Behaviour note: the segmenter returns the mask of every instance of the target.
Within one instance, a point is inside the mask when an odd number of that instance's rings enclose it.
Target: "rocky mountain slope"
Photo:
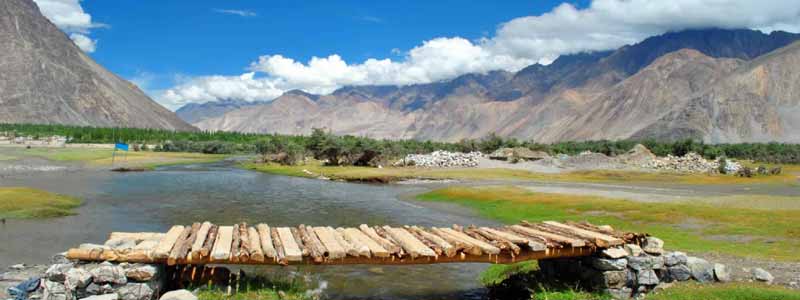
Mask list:
[[[550,65],[532,65],[516,73],[498,71],[485,74],[467,74],[449,81],[405,86],[363,86],[342,88],[329,95],[316,96],[297,92],[288,93],[269,103],[242,108],[196,123],[201,129],[308,134],[313,127],[325,127],[336,133],[363,135],[382,138],[411,138],[455,141],[464,138],[479,138],[491,133],[543,142],[595,139],[619,139],[633,137],[683,138],[692,137],[712,142],[743,141],[800,141],[798,135],[781,128],[792,128],[796,117],[761,110],[793,111],[792,90],[777,82],[796,77],[767,76],[771,84],[764,83],[761,93],[765,99],[746,101],[753,87],[740,85],[747,79],[731,79],[771,57],[787,63],[778,72],[785,74],[800,74],[800,65],[787,58],[774,58],[786,56],[794,45],[775,51],[800,38],[797,34],[777,32],[768,35],[756,31],[711,29],[668,33],[613,51],[562,56]],[[698,107],[703,108],[702,115],[690,116]],[[743,118],[742,114],[764,116]],[[779,93],[781,101],[771,101]],[[789,103],[777,109],[776,104]],[[720,92],[726,88],[737,90],[733,91]],[[738,102],[728,97],[741,98]],[[759,79],[753,74],[749,79]]]
[[[2,0],[0,4],[0,77],[0,122],[11,123],[30,123],[157,128],[175,130],[197,130],[152,100],[133,84],[115,75],[96,63],[82,51],[61,31],[41,14],[35,3],[30,0]]]
[[[264,104],[264,102],[253,101],[253,102],[241,100],[231,99],[229,100],[215,101],[203,103],[190,103],[183,106],[175,111],[178,117],[187,122],[192,123],[196,123],[209,118],[219,116],[224,114],[227,112],[249,106]]]

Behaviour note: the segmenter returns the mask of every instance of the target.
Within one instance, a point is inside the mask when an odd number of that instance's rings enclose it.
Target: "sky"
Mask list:
[[[105,67],[136,84],[158,102],[173,110],[185,104],[228,99],[268,102],[288,90],[299,89],[324,95],[346,85],[387,84],[404,85],[447,80],[463,74],[496,70],[516,71],[534,63],[548,64],[560,55],[589,51],[609,50],[669,31],[711,27],[756,29],[768,32],[775,30],[800,32],[800,3],[796,0],[594,0],[558,1],[549,0],[461,1],[445,0],[361,1],[177,0],[36,0],[44,15],[65,32],[77,45]]]

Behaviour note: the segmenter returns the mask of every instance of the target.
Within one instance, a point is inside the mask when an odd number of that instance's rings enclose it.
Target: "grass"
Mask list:
[[[260,289],[238,292],[228,295],[227,292],[217,289],[203,289],[199,291],[197,296],[199,300],[297,300],[306,299],[305,294],[298,292],[284,292],[282,297],[279,292],[273,289],[265,288],[264,289]]]
[[[75,214],[73,209],[81,205],[81,200],[68,196],[50,193],[41,190],[23,187],[0,187],[0,218],[42,218],[66,216]]]
[[[140,167],[151,169],[156,167],[175,164],[196,163],[212,162],[221,160],[227,157],[226,155],[220,155],[196,153],[166,152],[155,152],[145,151],[135,152],[131,151],[126,153],[118,151],[114,164],[129,167]],[[51,160],[60,161],[83,162],[93,166],[112,166],[112,154],[113,150],[109,149],[75,148],[34,148],[32,149],[22,149],[22,154],[32,156],[36,156]]]
[[[781,287],[762,285],[764,284],[738,283],[731,283],[707,285],[692,283],[688,283],[678,285],[664,291],[656,293],[648,297],[648,300],[694,300],[698,299],[709,300],[800,300],[800,292],[791,290]]]
[[[450,179],[473,180],[524,180],[578,182],[613,183],[648,182],[667,182],[685,184],[798,184],[797,172],[800,172],[800,166],[785,166],[783,174],[772,176],[759,176],[752,178],[743,178],[727,175],[685,174],[662,172],[649,172],[606,170],[576,171],[556,174],[541,173],[519,170],[496,168],[484,169],[466,168],[442,169],[389,167],[381,168],[346,166],[324,166],[317,162],[311,162],[303,165],[289,166],[274,164],[242,163],[243,168],[269,173],[289,176],[306,177],[315,177],[320,174],[335,180],[354,181],[377,181],[388,182],[409,179]],[[307,174],[302,170],[308,170],[315,175]]]
[[[609,224],[620,230],[649,233],[665,240],[667,248],[694,252],[713,252],[746,257],[769,258],[786,261],[800,261],[795,251],[800,245],[800,229],[796,222],[800,216],[800,210],[780,209],[773,210],[706,204],[698,201],[687,203],[646,203],[592,196],[539,193],[513,187],[450,187],[419,195],[418,199],[425,201],[451,202],[471,208],[484,217],[499,220],[506,223],[516,223],[520,221],[567,220],[581,221],[585,220],[597,224]]]

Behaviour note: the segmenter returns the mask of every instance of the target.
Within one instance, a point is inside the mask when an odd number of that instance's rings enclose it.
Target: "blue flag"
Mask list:
[[[115,145],[115,149],[121,150],[124,151],[128,151],[129,149],[129,145],[124,143],[116,143]]]

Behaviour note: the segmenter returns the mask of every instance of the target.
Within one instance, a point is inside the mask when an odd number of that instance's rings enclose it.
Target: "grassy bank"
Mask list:
[[[23,187],[0,187],[0,218],[40,218],[66,216],[75,214],[73,210],[81,204],[81,201],[72,197],[50,193],[41,190]]]
[[[795,222],[800,216],[800,209],[759,208],[757,199],[748,207],[706,204],[702,202],[686,203],[645,203],[591,196],[539,193],[511,187],[484,187],[478,188],[452,187],[434,191],[418,196],[420,200],[456,203],[473,209],[484,217],[495,219],[508,223],[515,223],[521,220],[537,221],[550,220],[585,220],[598,224],[608,224],[622,230],[648,233],[662,238],[670,249],[698,252],[714,252],[746,257],[767,258],[789,261],[800,261],[794,249],[800,246],[800,232]]]
[[[227,157],[226,155],[174,152],[155,152],[145,151],[135,152],[131,151],[127,152],[118,151],[114,162],[114,166],[139,167],[151,169],[160,166],[176,164],[199,163],[218,161]],[[56,161],[82,162],[91,166],[104,167],[112,165],[112,154],[113,150],[109,149],[75,148],[34,148],[30,149],[18,149],[16,155],[29,156],[34,156]]]
[[[698,299],[709,300],[800,300],[800,292],[790,290],[780,287],[768,286],[761,284],[734,283],[707,285],[689,283],[687,284],[682,284],[653,295],[647,298],[651,300],[694,300]]]
[[[773,176],[760,176],[752,178],[743,178],[727,175],[684,174],[661,172],[647,172],[604,170],[578,171],[555,174],[540,173],[523,170],[518,170],[495,168],[490,169],[468,168],[447,169],[417,168],[397,168],[391,167],[379,168],[348,166],[324,166],[316,161],[305,164],[292,166],[273,164],[249,163],[241,164],[244,168],[262,172],[282,175],[304,177],[315,177],[321,175],[335,180],[377,182],[390,182],[408,179],[445,179],[468,180],[524,180],[547,181],[613,183],[648,182],[667,182],[681,184],[800,184],[797,177],[800,172],[800,165],[784,166],[784,174]],[[314,174],[307,174],[304,169]]]
[[[208,289],[200,290],[197,296],[199,300],[300,300],[307,299],[303,293],[295,291],[285,292],[280,292],[273,289],[260,289],[237,292],[229,295],[224,291],[216,289],[210,290]]]

